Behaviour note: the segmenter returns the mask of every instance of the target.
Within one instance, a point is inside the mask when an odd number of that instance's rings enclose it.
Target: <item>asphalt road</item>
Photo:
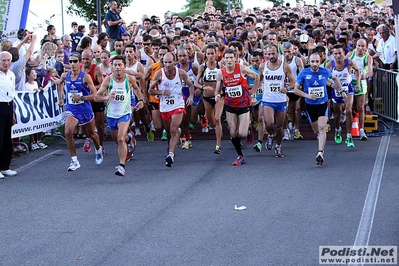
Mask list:
[[[328,141],[325,153],[325,165],[316,166],[317,145],[315,140],[291,141],[283,143],[284,159],[275,158],[274,152],[263,149],[261,153],[256,153],[250,145],[244,144],[245,165],[237,167],[231,165],[236,156],[230,141],[224,139],[221,156],[213,154],[214,140],[193,140],[193,147],[188,150],[177,150],[174,167],[165,168],[166,143],[139,141],[133,160],[126,164],[126,177],[114,176],[114,169],[118,163],[115,143],[108,141],[105,145],[107,154],[101,167],[94,164],[94,150],[87,154],[82,151],[83,141],[78,141],[78,157],[82,167],[74,172],[66,172],[70,158],[63,141],[55,141],[47,150],[35,151],[12,161],[12,168],[19,171],[18,175],[0,180],[0,265],[241,265],[318,265],[319,245],[352,245],[356,243],[374,245],[398,245],[399,177],[397,164],[399,157],[399,139],[396,135],[370,138],[364,142],[356,140],[354,149]],[[242,211],[235,210],[235,205],[247,207]]]

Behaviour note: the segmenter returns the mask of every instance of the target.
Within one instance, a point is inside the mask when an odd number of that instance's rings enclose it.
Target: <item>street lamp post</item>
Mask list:
[[[63,0],[61,0],[61,12],[62,26],[62,35],[64,35],[64,17],[63,4]]]
[[[98,32],[102,32],[101,13],[101,0],[96,0],[96,6],[97,16]]]

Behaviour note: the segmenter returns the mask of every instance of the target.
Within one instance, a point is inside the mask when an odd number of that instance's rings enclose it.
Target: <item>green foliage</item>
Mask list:
[[[97,13],[96,0],[69,0],[70,4],[67,9],[67,13],[69,14],[76,15],[83,18],[88,21],[97,21]],[[109,1],[107,0],[101,0],[101,16],[102,20],[105,16],[105,15],[108,10],[108,5]],[[124,7],[131,5],[129,4],[134,0],[118,0],[117,2],[121,3]]]
[[[201,14],[205,11],[206,0],[187,0],[187,4],[185,6],[186,11],[178,14],[182,17],[184,17],[190,15]],[[213,0],[213,6],[216,8],[220,8],[222,11],[222,13],[226,11],[227,11],[227,1],[225,0]],[[230,7],[232,8],[237,7],[237,6],[242,8],[242,1],[240,0],[231,0],[230,3]]]

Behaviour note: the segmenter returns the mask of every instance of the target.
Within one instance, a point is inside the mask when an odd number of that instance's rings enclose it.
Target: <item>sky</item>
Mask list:
[[[56,32],[57,36],[61,36],[63,33],[62,21],[64,21],[64,33],[70,33],[71,29],[70,26],[73,21],[76,21],[79,25],[84,24],[87,28],[88,22],[76,16],[68,16],[65,11],[69,3],[69,0],[30,0],[30,7],[27,24],[27,29],[35,31],[40,39],[46,33],[45,29],[48,25],[43,22],[48,19],[56,28]],[[163,15],[166,11],[177,12],[181,12],[183,7],[188,2],[185,0],[133,0],[131,6],[123,9],[121,16],[128,23],[135,21],[140,21],[143,14],[159,16],[162,21]],[[246,8],[264,5],[265,0],[242,0],[245,9]],[[62,16],[61,7],[62,1],[63,3],[64,16]],[[50,20],[50,16],[54,14],[55,16]],[[48,10],[47,12],[43,12],[43,10]],[[101,0],[103,2],[109,0]],[[37,25],[43,25],[41,27]]]

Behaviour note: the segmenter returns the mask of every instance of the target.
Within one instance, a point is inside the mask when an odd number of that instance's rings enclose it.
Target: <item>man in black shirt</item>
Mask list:
[[[73,31],[70,35],[71,37],[71,42],[72,46],[71,48],[71,52],[75,52],[79,43],[80,43],[81,38],[83,37],[83,33],[79,31],[78,30],[78,24],[76,22],[72,22],[71,26]]]
[[[110,1],[109,4],[109,10],[105,16],[106,28],[106,32],[109,36],[109,47],[111,52],[115,50],[114,45],[115,40],[121,37],[120,31],[120,27],[124,22],[124,21],[117,12],[117,6],[118,6],[116,1]]]

